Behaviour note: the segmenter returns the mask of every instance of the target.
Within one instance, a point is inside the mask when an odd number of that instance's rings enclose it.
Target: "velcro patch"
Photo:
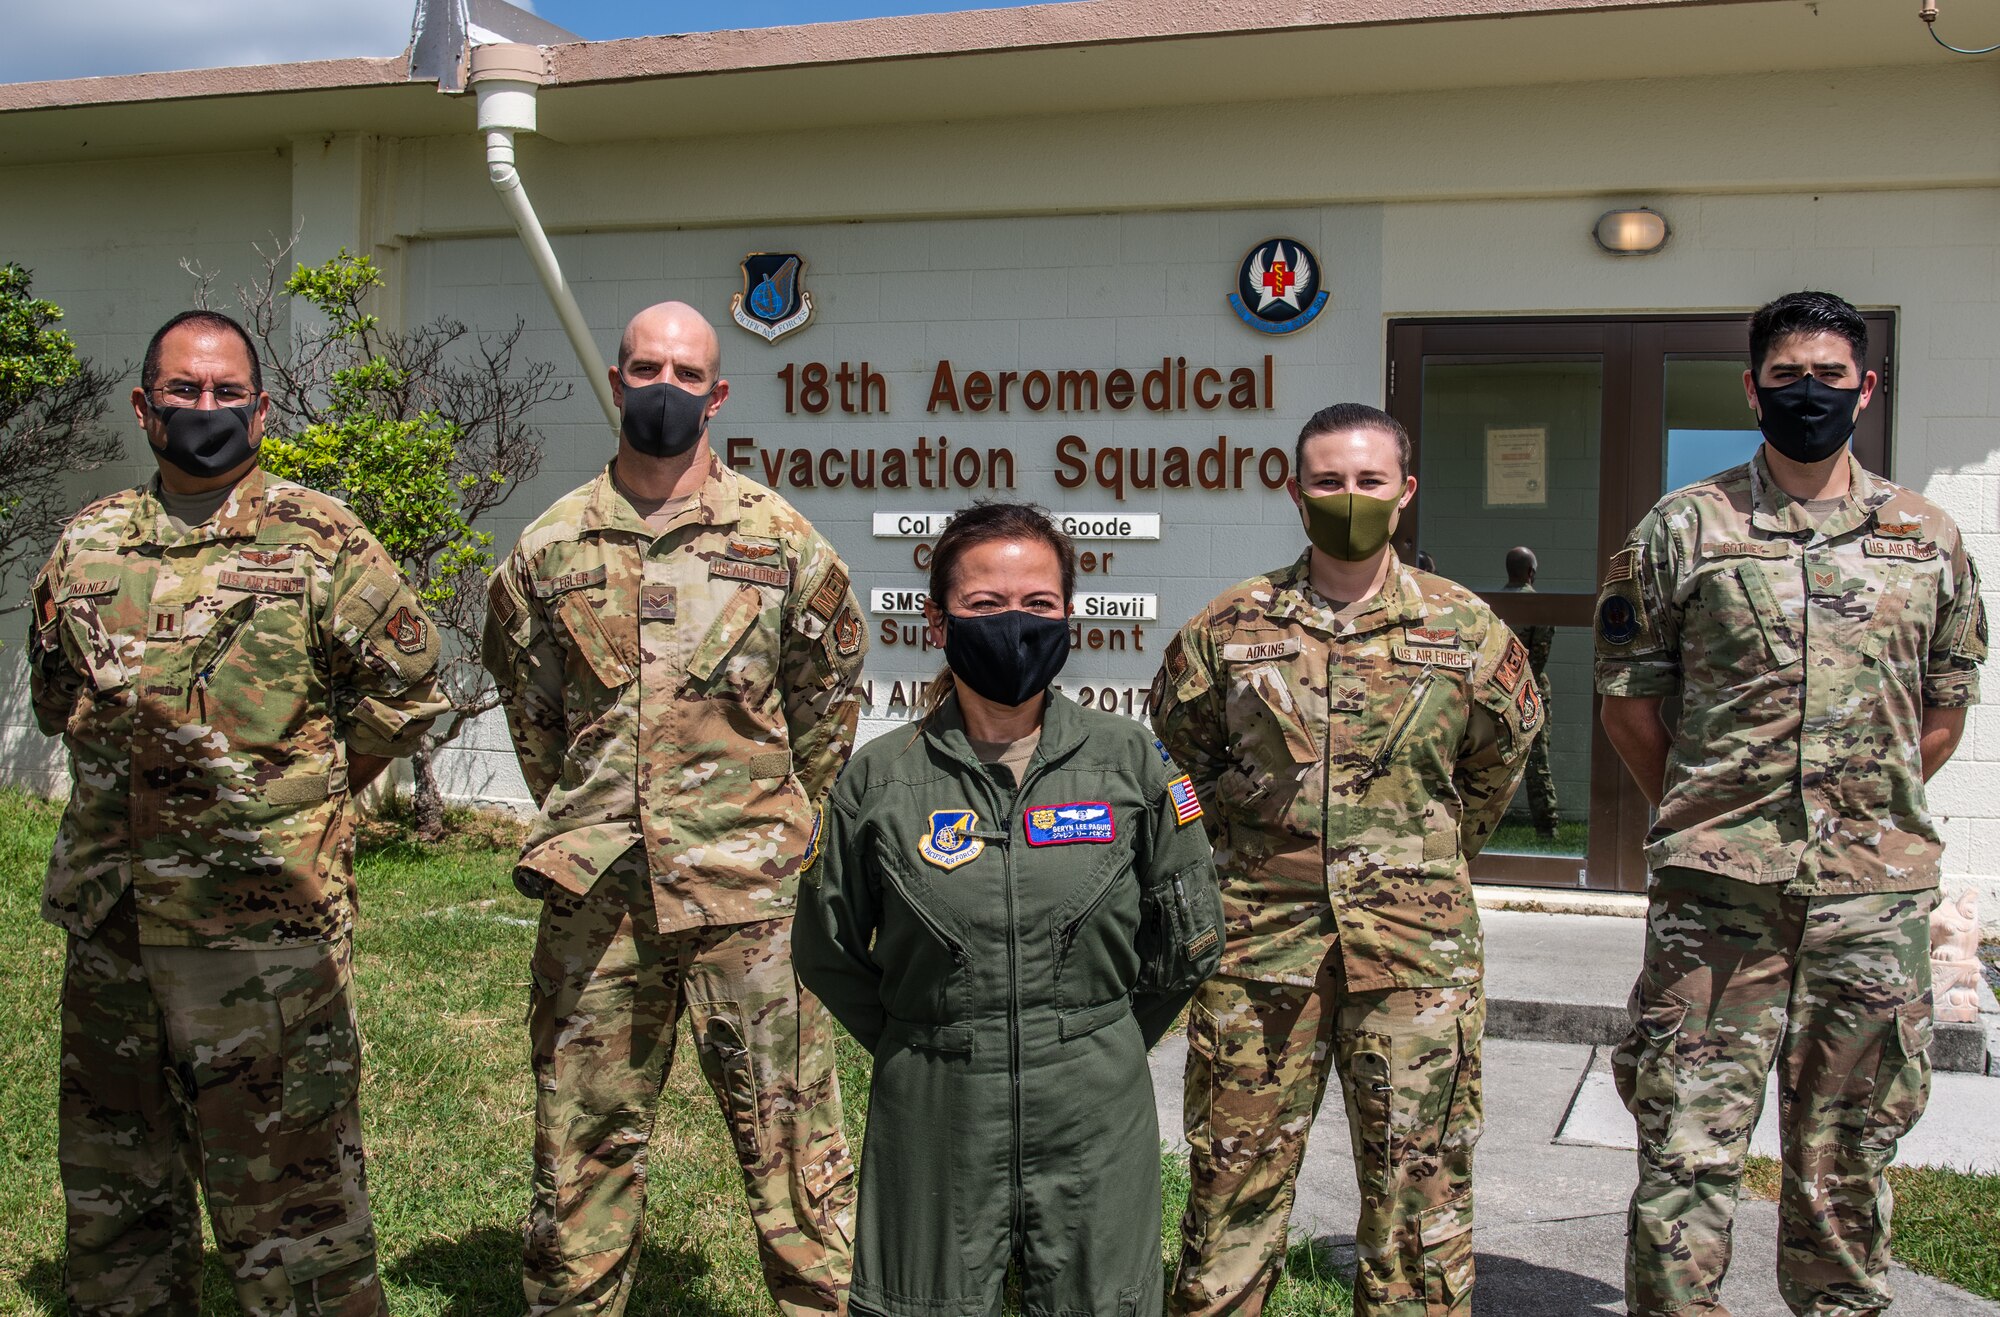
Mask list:
[[[1496,676],[1502,688],[1510,694],[1514,692],[1529,666],[1529,656],[1526,648],[1518,638],[1510,638],[1509,645],[1496,672]]]
[[[1876,534],[1887,537],[1905,539],[1918,537],[1922,529],[1922,523],[1917,521],[1888,521],[1878,520],[1875,525]]]
[[[568,573],[549,578],[538,578],[532,583],[535,596],[545,599],[579,588],[601,585],[607,580],[607,568],[603,564],[586,570]]]
[[[1603,581],[1606,586],[1633,579],[1642,550],[1639,545],[1629,545],[1612,557],[1607,568]]]
[[[1187,956],[1197,958],[1203,955],[1216,945],[1219,940],[1219,934],[1213,929],[1207,929],[1187,946]]]
[[[733,559],[721,558],[709,562],[709,577],[736,580],[780,588],[790,588],[793,574],[786,567],[745,562]]]
[[[400,652],[412,655],[422,653],[426,646],[429,634],[429,625],[420,613],[406,603],[397,608],[384,624],[385,633]]]
[[[1457,630],[1452,628],[1418,627],[1408,627],[1405,633],[1415,644],[1454,647],[1458,644],[1459,634]]]
[[[761,752],[749,757],[747,766],[750,776],[754,778],[780,778],[788,775],[791,769],[791,755],[789,750],[780,750]]]
[[[249,549],[241,550],[238,555],[239,560],[249,569],[268,571],[290,565],[299,552],[296,548],[266,549],[265,550]]]
[[[1638,641],[1645,630],[1644,614],[1638,601],[1636,588],[1630,583],[1609,590],[1598,602],[1596,623],[1597,636],[1604,645],[1613,649],[1627,649]]]
[[[1701,556],[1706,560],[1729,557],[1753,557],[1761,559],[1782,559],[1791,556],[1793,546],[1787,541],[1740,541],[1720,541],[1702,545]]]
[[[257,574],[228,570],[224,570],[218,573],[217,581],[221,588],[261,594],[291,595],[305,593],[306,577],[269,574]]]
[[[833,621],[844,603],[848,592],[849,580],[845,569],[836,563],[826,574],[819,587],[807,601],[807,611],[816,615],[828,622]]]
[[[1397,662],[1438,667],[1456,670],[1471,670],[1477,663],[1477,654],[1469,651],[1428,646],[1414,646],[1396,645],[1391,647],[1393,656]]]
[[[117,593],[120,582],[116,579],[74,581],[65,588],[60,597],[62,601],[79,598],[104,596]]]
[[[841,657],[852,658],[861,651],[863,636],[863,627],[860,617],[852,610],[848,610],[836,620],[831,629],[835,650]]]
[[[1032,806],[1024,810],[1027,842],[1032,846],[1113,842],[1116,837],[1115,819],[1109,803],[1104,801],[1080,801],[1048,806]]]
[[[1222,657],[1228,662],[1259,662],[1298,655],[1302,650],[1302,640],[1295,635],[1279,640],[1255,642],[1226,643],[1222,648]]]
[[[977,813],[966,808],[930,811],[928,832],[919,840],[918,852],[928,863],[948,871],[976,859],[985,849],[985,840],[970,835],[978,821]]]
[[[1169,797],[1173,804],[1178,825],[1183,826],[1201,817],[1203,812],[1190,777],[1184,774],[1169,781],[1167,787]]]
[[[640,599],[640,616],[642,621],[675,621],[677,614],[677,592],[673,585],[648,585],[642,587]]]
[[[1160,756],[1162,763],[1171,766],[1173,761],[1170,753],[1161,740],[1157,738],[1153,741],[1154,747]]]
[[[1925,561],[1938,556],[1939,548],[1935,543],[1877,537],[1871,536],[1863,540],[1864,555],[1871,557],[1892,558],[1913,561]]]
[[[812,871],[821,854],[825,806],[823,803],[815,807],[813,824],[801,863],[801,873],[802,877]],[[818,876],[814,875],[809,885],[817,885]]]
[[[1534,683],[1523,683],[1515,701],[1522,728],[1525,732],[1533,732],[1541,724],[1544,714],[1542,704]]]
[[[746,560],[759,560],[775,556],[779,551],[779,546],[773,543],[753,542],[731,539],[727,551],[730,557]]]
[[[58,614],[58,609],[53,586],[48,577],[44,576],[36,582],[34,589],[34,609],[35,625],[44,630],[54,623]]]
[[[149,611],[148,640],[176,640],[181,638],[184,632],[185,606],[174,606],[168,607],[156,606]]]

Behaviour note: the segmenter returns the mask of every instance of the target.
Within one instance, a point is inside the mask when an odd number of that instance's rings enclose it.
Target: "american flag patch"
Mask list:
[[[1178,824],[1183,825],[1201,817],[1203,812],[1189,777],[1184,774],[1168,782],[1168,791],[1174,807]]]

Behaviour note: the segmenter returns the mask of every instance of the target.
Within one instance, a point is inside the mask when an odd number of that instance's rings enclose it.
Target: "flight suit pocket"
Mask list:
[[[1395,1176],[1396,1149],[1394,1144],[1391,1039],[1382,1034],[1358,1033],[1348,1064],[1349,1119],[1359,1151],[1357,1174],[1365,1194],[1387,1194]]]
[[[1934,1034],[1933,1009],[1929,993],[1900,1007],[1894,1030],[1885,1041],[1875,1077],[1869,1108],[1865,1114],[1860,1142],[1867,1150],[1884,1155],[1912,1128],[1926,1107],[1931,1084],[1930,1050]]]
[[[346,975],[332,959],[315,971],[311,984],[280,999],[284,1074],[282,1104],[284,1118],[289,1124],[310,1125],[342,1109],[354,1100],[359,1088],[360,1040]]]
[[[1192,987],[1208,977],[1221,952],[1223,920],[1219,894],[1213,883],[1196,881],[1194,895],[1190,896],[1188,878],[1199,873],[1201,866],[1188,866],[1166,882],[1141,893],[1140,951],[1141,963],[1135,988],[1139,991],[1170,991]]]
[[[376,1243],[370,1216],[362,1215],[331,1229],[285,1244],[282,1253],[282,1270],[292,1292],[295,1313],[302,1317],[339,1317],[344,1314],[381,1311],[380,1284],[376,1260]]]

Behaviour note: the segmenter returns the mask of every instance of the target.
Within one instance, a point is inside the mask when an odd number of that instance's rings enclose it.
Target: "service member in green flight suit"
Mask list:
[[[1146,1055],[1220,957],[1222,915],[1209,843],[1191,785],[1138,722],[1084,708],[1048,688],[1068,654],[1074,547],[1043,513],[1021,504],[981,504],[959,514],[936,543],[926,618],[949,664],[922,725],[883,736],[858,751],[822,809],[803,876],[793,953],[800,978],[875,1057],[850,1310],[885,1317],[998,1314],[1008,1265],[1018,1265],[1024,1311],[1127,1317],[1161,1311],[1159,1135]]]

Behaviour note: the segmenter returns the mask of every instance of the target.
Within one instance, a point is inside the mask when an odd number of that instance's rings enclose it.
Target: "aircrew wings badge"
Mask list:
[[[1167,789],[1175,811],[1178,825],[1183,826],[1201,817],[1203,812],[1189,776],[1184,774],[1169,781]]]
[[[951,870],[975,859],[985,849],[985,842],[972,836],[971,831],[977,824],[977,813],[968,809],[933,810],[929,816],[929,831],[919,843],[919,852],[926,861],[942,869]]]
[[[1031,807],[1024,811],[1027,841],[1032,846],[1084,843],[1110,843],[1116,839],[1115,819],[1109,802],[1080,801],[1057,805]]]

